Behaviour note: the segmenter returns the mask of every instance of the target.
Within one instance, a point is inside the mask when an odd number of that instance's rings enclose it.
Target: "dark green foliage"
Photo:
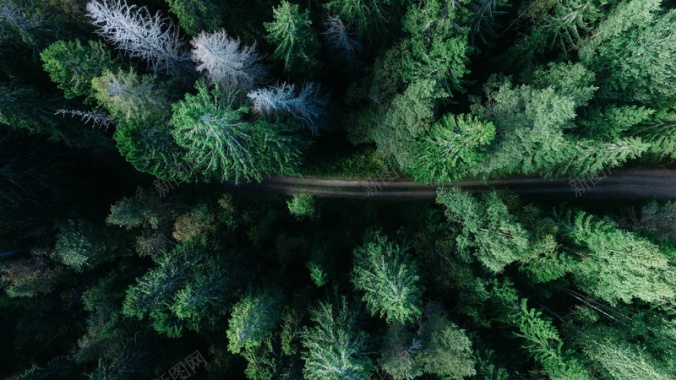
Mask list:
[[[117,71],[119,63],[104,46],[101,42],[91,40],[84,46],[80,40],[73,41],[57,41],[41,52],[41,57],[45,71],[49,73],[51,78],[64,92],[64,97],[68,99],[79,96],[89,97],[93,94],[92,80],[102,75],[106,70],[112,72]]]
[[[516,330],[514,334],[526,342],[521,346],[530,353],[542,366],[545,371],[551,378],[572,379],[591,379],[590,375],[580,362],[563,349],[563,342],[557,330],[549,318],[543,316],[541,311],[528,307],[527,299],[519,298],[510,283],[496,284],[492,292],[494,297],[498,299],[504,309],[503,313],[500,318],[502,322],[514,326]]]
[[[457,115],[447,114],[437,122],[433,124],[428,133],[419,140],[415,148],[416,155],[413,161],[414,167],[408,170],[417,181],[425,183],[445,183],[466,177],[471,169],[482,162],[485,156],[485,147],[490,144],[495,136],[495,128],[491,122],[485,123],[474,117],[467,115]]]
[[[54,252],[56,260],[73,269],[78,272],[95,267],[103,262],[111,260],[115,257],[106,248],[106,242],[107,238],[101,233],[100,228],[82,220],[70,220],[61,229],[60,233],[56,236],[56,244]]]
[[[673,60],[669,59],[676,51],[676,38],[671,32],[676,24],[676,15],[674,11],[660,12],[660,0],[634,0],[620,3],[597,28],[591,40],[584,45],[580,52],[581,59],[589,68],[595,71],[601,88],[599,94],[604,101],[612,100],[624,103],[636,102],[650,106],[662,103],[676,94]]]
[[[317,213],[314,196],[306,193],[299,193],[293,195],[291,200],[287,202],[287,205],[290,213],[298,219],[301,220],[305,218],[313,219],[317,217]]]
[[[328,11],[339,16],[344,21],[356,26],[361,37],[371,28],[376,28],[386,20],[387,16],[385,12],[391,0],[329,0],[323,5]]]
[[[285,122],[273,122],[261,118],[250,123],[247,119],[249,112],[248,106],[235,104],[235,94],[226,94],[217,90],[209,91],[201,80],[197,85],[198,95],[186,94],[185,100],[178,102],[173,106],[174,114],[170,122],[173,128],[173,135],[177,143],[186,151],[185,159],[191,163],[191,169],[204,179],[215,178],[224,181],[233,179],[237,182],[243,180],[260,180],[263,173],[273,173],[284,174],[293,173],[300,160],[299,142],[293,125]]]
[[[286,71],[294,75],[308,75],[317,70],[318,63],[317,58],[319,47],[319,42],[315,33],[310,27],[312,23],[309,17],[309,11],[300,12],[298,4],[291,4],[287,1],[283,0],[280,5],[274,8],[274,21],[265,24],[265,28],[268,33],[267,40],[277,47],[272,57],[282,60]]]
[[[402,22],[402,29],[409,35],[400,45],[393,48],[402,52],[400,75],[404,83],[408,84],[422,80],[433,80],[436,85],[436,89],[448,95],[461,89],[461,78],[468,73],[466,66],[471,49],[468,45],[468,29],[458,27],[456,23],[456,8],[450,0],[430,0],[419,4],[411,4]]]
[[[655,244],[620,229],[609,220],[602,220],[582,212],[568,213],[562,222],[562,226],[573,241],[583,249],[580,253],[580,260],[574,272],[577,284],[587,292],[613,305],[620,301],[631,303],[634,298],[650,303],[656,304],[674,299],[676,295],[675,291],[676,279],[673,275],[673,265]]]
[[[390,241],[380,232],[368,234],[365,240],[365,245],[354,251],[355,263],[352,275],[352,280],[356,289],[364,292],[363,299],[371,315],[378,315],[389,323],[397,323],[401,324],[415,320],[422,312],[421,288],[417,266],[407,252],[407,247]]]
[[[301,335],[304,349],[302,356],[305,361],[303,373],[306,379],[328,380],[351,379],[368,379],[372,364],[366,355],[366,340],[368,336],[365,332],[358,330],[356,313],[350,309],[345,297],[341,299],[336,306],[322,300],[311,312],[312,326],[304,329]]]
[[[156,258],[157,266],[138,279],[137,284],[128,288],[124,302],[123,313],[127,316],[139,318],[150,318],[156,331],[172,337],[180,337],[186,328],[196,331],[211,331],[216,321],[225,313],[233,295],[230,285],[233,268],[225,268],[214,251],[214,247],[209,247],[194,239],[178,245],[173,250]]]
[[[255,348],[262,344],[270,335],[280,316],[280,308],[281,304],[279,295],[264,291],[257,293],[249,293],[233,306],[228,328],[227,332],[228,340],[228,350],[233,353],[240,353],[241,349],[250,350]]]
[[[213,32],[217,30],[221,23],[221,4],[210,0],[166,0],[171,12],[176,15],[179,24],[189,35],[194,36],[198,35],[201,31],[208,32]]]
[[[437,202],[445,206],[445,214],[450,222],[459,223],[463,232],[456,238],[458,252],[464,260],[471,260],[475,257],[487,268],[494,272],[500,272],[509,264],[516,261],[526,261],[530,258],[529,241],[529,234],[510,214],[505,204],[495,192],[484,195],[480,201],[456,188],[451,188],[450,190],[438,192]]]
[[[423,325],[421,336],[424,346],[416,356],[416,359],[420,364],[424,373],[433,374],[445,379],[460,379],[472,376],[476,374],[475,366],[472,356],[471,342],[463,330],[448,320],[441,312],[429,309],[426,313],[426,320]],[[428,305],[428,309],[434,306]]]

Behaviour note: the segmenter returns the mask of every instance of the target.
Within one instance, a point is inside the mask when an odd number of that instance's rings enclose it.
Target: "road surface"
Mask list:
[[[570,178],[550,180],[532,177],[513,177],[505,179],[485,181],[460,181],[442,185],[443,187],[458,186],[470,192],[485,192],[494,189],[507,190],[519,194],[573,197],[608,197],[670,199],[676,199],[676,170],[616,170],[592,179],[581,179],[571,183]],[[237,191],[283,194],[293,194],[304,192],[320,197],[363,199],[412,200],[435,200],[437,186],[429,186],[417,183],[409,179],[396,179],[385,177],[381,178],[375,177],[369,180],[343,179],[302,178],[269,176],[259,183],[246,183],[242,184],[224,183],[223,187]]]

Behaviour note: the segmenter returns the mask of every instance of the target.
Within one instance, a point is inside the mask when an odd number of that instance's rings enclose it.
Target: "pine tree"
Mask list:
[[[57,235],[55,249],[55,258],[63,264],[72,268],[78,272],[93,268],[99,265],[103,262],[112,260],[114,257],[110,252],[106,250],[106,239],[96,227],[83,220],[69,220],[67,224],[62,227],[60,233]]]
[[[307,77],[317,69],[319,64],[317,58],[319,51],[319,42],[315,33],[311,28],[312,23],[309,16],[309,11],[301,12],[298,4],[291,4],[285,0],[273,9],[274,21],[263,25],[268,33],[267,40],[276,46],[273,58],[283,60],[285,69],[289,73],[296,75],[303,73],[302,77]]]
[[[260,180],[263,173],[291,173],[299,163],[300,153],[300,144],[293,134],[295,128],[287,124],[271,124],[260,118],[252,124],[243,119],[248,113],[248,108],[243,106],[236,107],[233,94],[228,95],[217,90],[209,91],[203,81],[199,81],[196,86],[198,91],[196,95],[186,94],[185,99],[173,106],[174,114],[170,122],[174,129],[173,135],[177,143],[186,150],[186,159],[191,162],[193,170],[201,175],[206,179],[215,178],[222,180],[234,179],[235,181],[256,179]]]
[[[593,216],[580,211],[576,213],[567,213],[561,224],[568,236],[579,246],[586,249],[580,253],[579,263],[572,272],[579,287],[590,294],[614,305],[619,301],[630,303],[636,298],[649,303],[656,304],[674,299],[676,295],[676,279],[673,266],[656,245],[619,228],[612,222],[606,219],[601,220]]]
[[[318,134],[321,125],[321,121],[326,112],[328,100],[326,96],[322,91],[320,86],[314,83],[310,82],[305,84],[297,95],[295,85],[286,83],[270,88],[262,88],[249,92],[247,95],[252,102],[253,110],[258,113],[268,115],[283,114],[291,116],[303,124],[312,131],[313,134]]]
[[[427,305],[426,320],[423,324],[421,338],[424,344],[415,358],[422,368],[424,373],[435,375],[445,379],[460,379],[476,375],[475,365],[472,355],[472,344],[465,331],[450,321],[432,305]]]
[[[305,378],[313,380],[363,380],[368,379],[372,364],[366,353],[366,342],[368,335],[364,332],[357,329],[357,314],[349,308],[347,301],[343,296],[336,307],[329,302],[321,301],[310,313],[314,325],[304,328],[301,334],[301,340],[304,350],[301,355],[305,363],[303,371]]]
[[[495,136],[495,127],[491,122],[483,123],[478,118],[468,115],[459,115],[447,114],[431,126],[430,130],[417,141],[415,152],[414,166],[409,171],[417,181],[425,183],[444,183],[463,178],[479,163],[483,160],[485,147],[490,144]]]
[[[262,58],[255,51],[256,45],[242,47],[239,40],[231,39],[222,28],[219,32],[210,33],[202,32],[190,42],[193,47],[192,59],[198,63],[197,70],[204,71],[210,81],[218,85],[221,89],[226,90],[236,87],[244,91],[249,91],[258,85],[265,82],[267,78],[267,70],[261,62]]]
[[[330,49],[334,54],[338,56],[340,61],[346,63],[353,68],[356,65],[357,57],[362,48],[361,43],[352,37],[345,23],[337,16],[330,16],[324,21],[325,30],[322,34]]]
[[[402,28],[408,36],[402,43],[393,49],[401,50],[400,75],[405,84],[410,84],[416,81],[431,80],[435,82],[437,90],[448,95],[461,89],[461,78],[469,72],[466,67],[471,49],[468,44],[468,29],[456,26],[456,8],[450,0],[432,0],[419,4],[411,5],[402,21]]]
[[[193,70],[188,63],[188,57],[184,50],[183,44],[176,28],[170,20],[157,13],[153,16],[146,7],[138,7],[134,5],[128,5],[125,0],[100,1],[95,0],[87,3],[87,13],[96,27],[98,33],[120,49],[125,51],[133,58],[140,58],[146,60],[154,72],[176,75]]]
[[[498,194],[494,192],[482,196],[481,202],[454,187],[449,190],[439,191],[437,197],[437,202],[445,206],[445,214],[449,221],[459,223],[462,227],[462,232],[456,239],[459,253],[464,260],[470,261],[475,257],[487,268],[495,273],[503,271],[506,266],[515,261],[527,261],[531,258],[532,252],[529,248],[530,233],[523,228],[508,211],[507,207]]]
[[[397,323],[402,324],[416,319],[422,313],[422,286],[418,283],[420,279],[416,263],[408,256],[406,247],[389,241],[387,237],[380,232],[375,232],[367,235],[364,245],[354,251],[355,262],[352,274],[352,281],[356,289],[364,292],[363,299],[371,315],[378,315],[389,323]]]
[[[171,12],[176,15],[178,22],[182,29],[192,36],[196,36],[201,32],[215,32],[221,24],[220,18],[221,8],[219,4],[213,1],[193,0],[166,0]]]
[[[327,10],[333,14],[337,14],[341,19],[356,26],[360,37],[364,36],[368,30],[376,28],[387,20],[387,7],[390,3],[390,0],[330,0],[323,5]]]
[[[268,291],[255,293],[250,292],[236,303],[233,307],[227,332],[228,342],[228,350],[233,353],[239,353],[243,350],[250,350],[255,348],[262,344],[271,334],[280,317],[281,305],[279,295]]]
[[[501,305],[500,321],[516,328],[514,335],[524,340],[523,348],[534,357],[552,379],[572,379],[587,380],[591,379],[589,372],[582,365],[570,352],[563,349],[563,342],[558,331],[549,318],[543,316],[541,311],[528,307],[528,300],[520,297],[510,281],[500,283],[494,281],[491,293],[493,298]]]
[[[601,88],[599,92],[600,98],[606,101],[614,100],[626,103],[636,102],[650,106],[662,103],[676,94],[675,64],[668,58],[676,52],[676,37],[671,32],[676,24],[676,11],[661,12],[660,7],[661,0],[634,0],[620,3],[598,27],[593,36],[580,51],[581,60],[586,66],[595,71]]]
[[[145,120],[160,120],[167,117],[170,111],[170,103],[167,97],[168,88],[148,75],[139,75],[132,70],[126,72],[121,70],[116,73],[106,70],[101,76],[93,79],[91,83],[94,90],[94,97],[112,116],[118,120],[130,122],[137,122]]]
[[[93,91],[91,82],[95,78],[99,77],[106,71],[114,72],[119,70],[119,63],[105,47],[101,42],[90,40],[85,46],[78,40],[73,41],[57,41],[41,52],[41,57],[45,71],[49,73],[51,78],[64,92],[64,97],[68,99],[79,96],[88,97],[92,96]]]

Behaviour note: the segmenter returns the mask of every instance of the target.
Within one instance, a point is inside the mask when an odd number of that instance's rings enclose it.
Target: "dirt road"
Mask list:
[[[549,180],[531,177],[514,177],[505,179],[485,181],[460,181],[442,185],[443,187],[458,186],[470,192],[485,192],[494,189],[509,190],[518,194],[541,195],[552,195],[576,197],[621,197],[667,199],[676,199],[676,170],[631,170],[625,171],[616,170],[604,176],[573,182],[568,178]],[[406,200],[414,200],[435,199],[437,186],[428,186],[414,182],[409,179],[373,178],[369,180],[343,179],[302,178],[269,176],[260,183],[249,183],[236,185],[232,183],[222,184],[227,188],[240,191],[283,194],[295,194],[303,191],[319,197]]]

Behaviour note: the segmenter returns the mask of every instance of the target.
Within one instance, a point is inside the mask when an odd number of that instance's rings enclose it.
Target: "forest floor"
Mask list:
[[[626,197],[668,199],[676,199],[676,170],[614,170],[600,176],[575,179],[568,178],[548,179],[533,177],[516,177],[485,181],[475,180],[455,182],[441,185],[426,185],[415,182],[411,179],[395,178],[384,176],[376,176],[369,179],[334,179],[307,177],[303,178],[271,176],[265,177],[261,183],[223,183],[223,187],[239,191],[284,194],[294,194],[302,192],[321,197],[364,199],[415,200],[435,200],[437,188],[457,186],[471,192],[486,192],[493,189],[506,190],[519,194],[573,197],[587,196],[596,197]]]

